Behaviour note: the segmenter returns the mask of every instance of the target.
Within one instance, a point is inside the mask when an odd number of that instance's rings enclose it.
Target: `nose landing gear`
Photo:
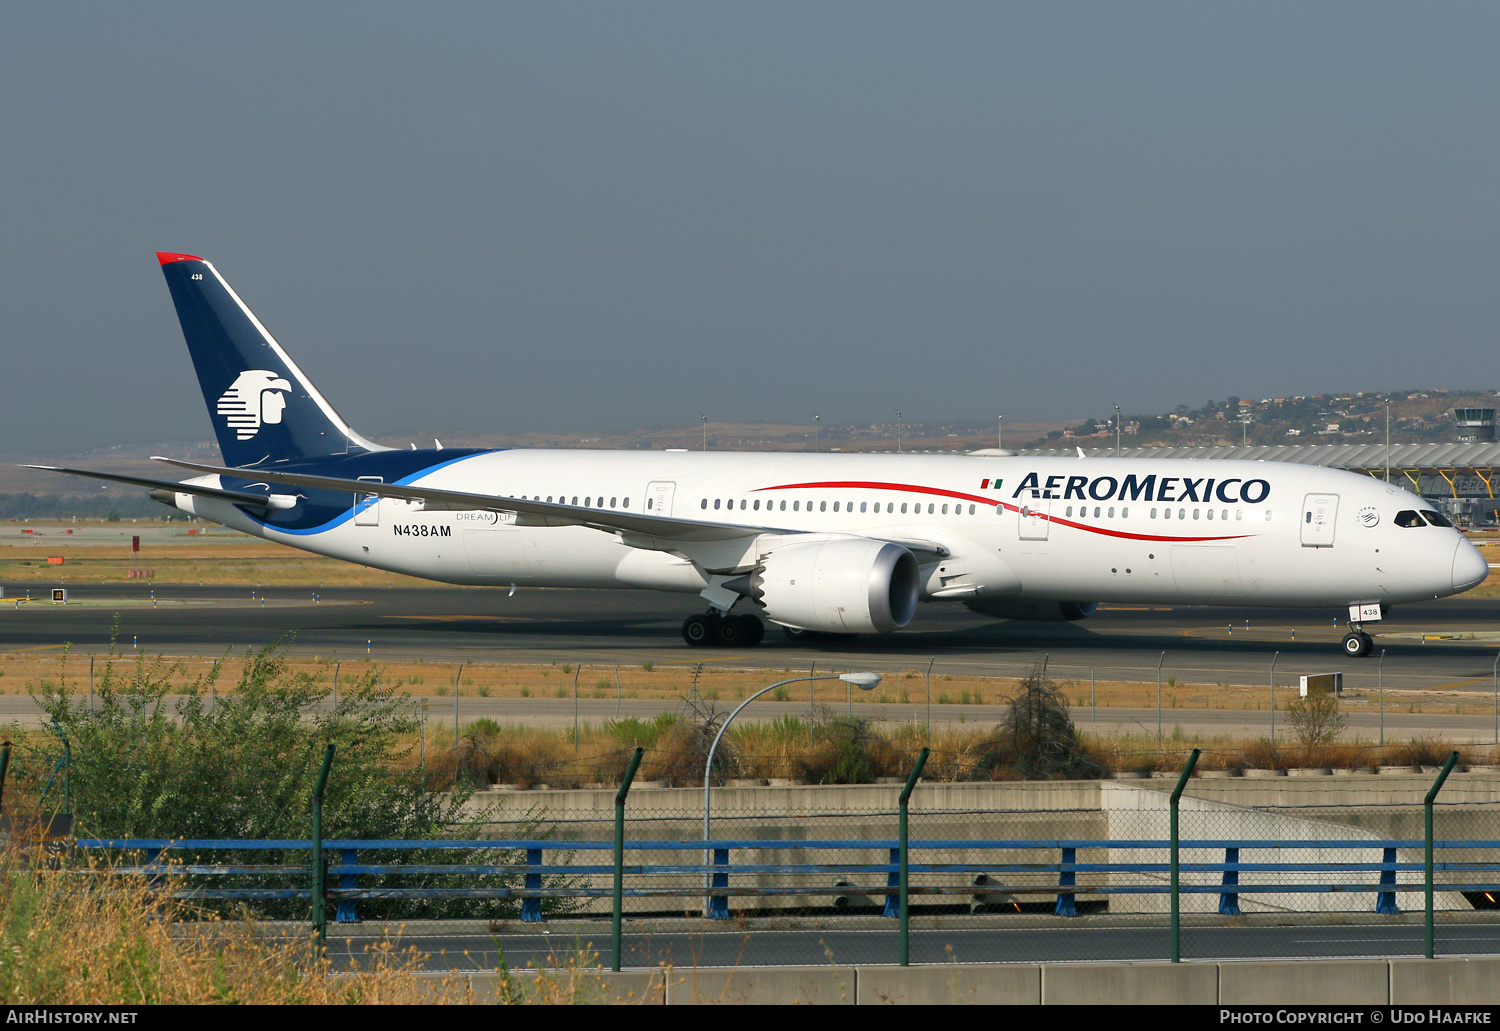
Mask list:
[[[688,645],[698,647],[717,645],[723,647],[750,647],[760,643],[765,634],[764,623],[754,615],[731,616],[710,612],[688,617],[682,625],[682,636]]]
[[[1357,627],[1351,627],[1350,632],[1342,639],[1342,648],[1345,655],[1352,658],[1360,658],[1368,656],[1373,648],[1373,637]]]

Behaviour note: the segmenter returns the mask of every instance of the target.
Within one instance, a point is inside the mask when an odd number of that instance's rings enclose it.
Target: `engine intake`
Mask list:
[[[857,538],[843,538],[786,545],[770,553],[751,577],[749,594],[774,622],[796,628],[834,633],[889,632],[905,627],[915,614],[920,586],[918,564],[913,553],[893,543]]]

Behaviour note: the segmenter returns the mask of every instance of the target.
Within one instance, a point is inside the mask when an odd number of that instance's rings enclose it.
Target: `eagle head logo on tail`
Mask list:
[[[268,370],[248,370],[241,373],[230,387],[218,399],[216,412],[225,417],[228,426],[235,430],[237,439],[242,441],[254,438],[263,424],[280,424],[286,404],[283,392],[292,389],[289,381]]]

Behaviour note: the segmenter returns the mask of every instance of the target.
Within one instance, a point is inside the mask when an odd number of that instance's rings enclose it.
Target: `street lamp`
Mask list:
[[[815,451],[820,452],[821,450],[820,437],[820,422],[821,416],[817,414],[814,415],[815,431]]]
[[[865,691],[873,690],[881,681],[881,676],[873,672],[855,672],[850,673],[812,677],[801,676],[774,683],[754,693],[739,704],[724,721],[711,744],[705,766],[703,808],[704,867],[709,867],[712,858],[708,846],[710,835],[710,796],[712,763],[718,745],[734,718],[755,699],[776,688],[795,682],[818,680],[840,679]],[[705,870],[705,889],[711,888],[711,873]],[[708,913],[709,900],[705,895],[703,912]]]
[[[1117,430],[1117,445],[1116,458],[1120,457],[1121,451],[1121,418],[1119,404],[1114,404],[1116,428]]]
[[[702,450],[706,452],[706,414],[700,412],[700,419],[702,423],[702,429],[703,439]]]
[[[1390,476],[1390,400],[1386,398],[1385,405],[1385,481],[1389,484]]]
[[[895,410],[898,423],[898,453],[901,453],[902,447],[902,414],[900,410]]]
[[[1003,450],[1003,415],[997,416],[997,449]]]

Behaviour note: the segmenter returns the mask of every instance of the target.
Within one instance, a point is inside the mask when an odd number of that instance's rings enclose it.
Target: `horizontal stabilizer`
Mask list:
[[[260,495],[253,493],[157,479],[60,467],[27,464],[22,467],[67,474],[179,493],[226,500],[236,504],[265,508],[271,505],[268,495]]]

